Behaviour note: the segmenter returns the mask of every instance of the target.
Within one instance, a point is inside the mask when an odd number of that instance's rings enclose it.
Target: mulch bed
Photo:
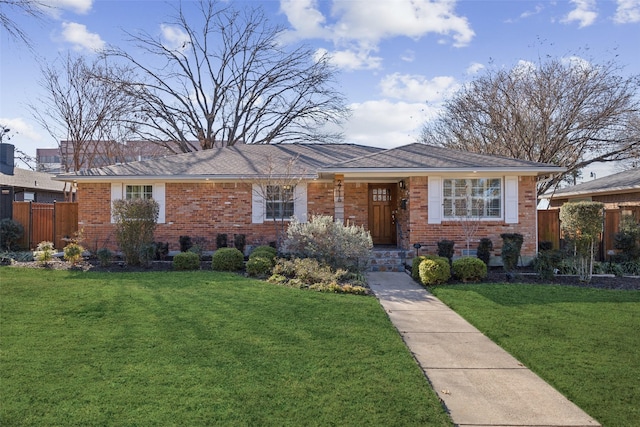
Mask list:
[[[589,283],[581,282],[577,276],[568,276],[564,275],[556,276],[550,280],[544,280],[530,270],[524,269],[516,272],[514,277],[510,277],[500,268],[492,268],[489,272],[487,278],[481,283],[501,283],[506,282],[528,284],[539,284],[562,285],[606,289],[629,290],[640,290],[640,277],[622,277],[595,275]],[[148,266],[129,266],[120,261],[114,261],[109,267],[102,267],[96,260],[85,260],[76,265],[72,265],[57,258],[44,265],[39,262],[15,262],[12,266],[56,270],[65,270],[111,272],[135,272],[172,271],[172,261],[154,261]],[[201,262],[201,270],[211,270],[211,260]],[[455,284],[460,282],[450,282]]]

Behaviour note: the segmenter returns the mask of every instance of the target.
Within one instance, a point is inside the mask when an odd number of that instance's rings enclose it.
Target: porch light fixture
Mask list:
[[[404,189],[406,188],[406,184],[404,180],[400,180],[398,184],[400,189]]]
[[[342,202],[342,181],[340,180],[338,180],[336,186],[335,193],[336,191],[336,201],[338,202]]]

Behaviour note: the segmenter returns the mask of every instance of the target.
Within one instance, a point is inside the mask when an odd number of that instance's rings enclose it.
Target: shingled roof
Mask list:
[[[640,191],[640,168],[634,168],[628,170],[568,187],[556,190],[552,193],[547,193],[541,197],[545,198],[563,199],[569,197],[585,196],[594,194],[608,194],[629,192]]]
[[[330,168],[341,170],[372,170],[390,169],[413,171],[459,171],[466,170],[505,171],[510,169],[520,171],[544,171],[549,170],[558,171],[562,169],[555,165],[522,160],[492,155],[464,152],[436,146],[419,143],[411,144],[378,152],[365,156],[340,163]]]
[[[361,172],[385,173],[447,171],[491,171],[529,173],[537,174],[562,171],[558,166],[494,156],[463,152],[416,143],[391,149],[384,149],[353,144],[309,144],[239,145],[171,156],[145,161],[116,165],[59,175],[58,180],[108,180],[116,177],[120,179],[228,179],[253,178],[264,176],[292,175],[313,179],[323,174]]]
[[[255,177],[267,175],[274,176],[287,174],[310,178],[315,178],[319,169],[327,165],[373,153],[382,149],[352,144],[289,144],[257,145],[242,144],[234,146],[181,154],[150,160],[110,166],[82,171],[75,173],[59,175],[58,179],[66,180],[71,179],[116,177],[147,178],[200,178],[231,179]]]

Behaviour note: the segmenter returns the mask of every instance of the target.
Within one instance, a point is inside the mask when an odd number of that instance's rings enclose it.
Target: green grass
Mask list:
[[[503,284],[491,285],[482,284],[433,287],[433,293],[505,349],[605,426],[636,426],[640,424],[640,291],[619,291],[557,286],[509,285]]]
[[[280,287],[234,275],[210,272],[104,273],[30,270],[2,267],[0,273],[0,425],[164,426],[237,425],[255,426],[348,425],[452,425],[419,368],[375,298],[349,295],[323,294]]]

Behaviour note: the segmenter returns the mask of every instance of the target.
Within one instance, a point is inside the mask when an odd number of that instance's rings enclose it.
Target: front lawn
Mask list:
[[[505,349],[605,426],[635,426],[640,422],[640,291],[619,291],[562,286],[528,285],[481,284],[433,287],[433,293]]]
[[[108,273],[37,270],[1,267],[0,278],[0,425],[22,426],[65,425],[100,426],[168,425],[293,425],[452,425],[421,371],[375,298],[301,291],[246,279],[236,275],[210,272]]]

